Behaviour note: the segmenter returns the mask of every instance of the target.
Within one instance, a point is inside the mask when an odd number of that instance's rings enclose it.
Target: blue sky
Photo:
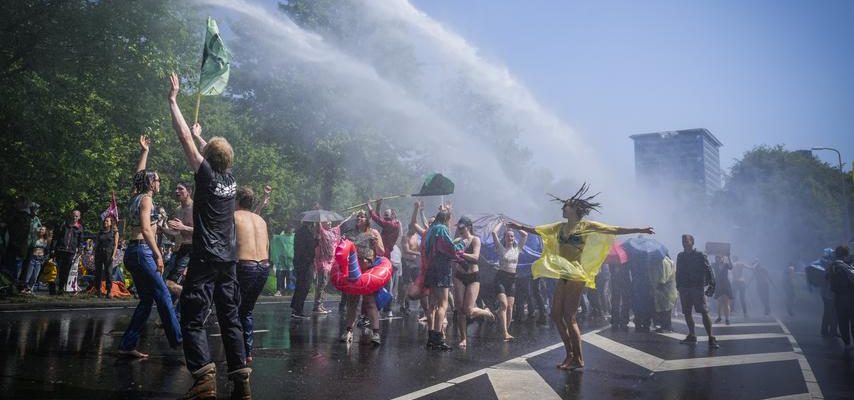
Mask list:
[[[536,95],[542,104],[570,124],[586,140],[613,159],[615,167],[633,169],[631,134],[700,127],[707,128],[725,144],[721,151],[721,165],[727,169],[746,151],[760,144],[784,144],[789,150],[829,145],[842,151],[847,171],[854,156],[854,22],[854,1],[808,2],[781,1],[717,2],[657,1],[565,1],[413,0],[414,5],[480,49],[484,58],[505,66]],[[819,157],[836,165],[836,154],[824,152]]]

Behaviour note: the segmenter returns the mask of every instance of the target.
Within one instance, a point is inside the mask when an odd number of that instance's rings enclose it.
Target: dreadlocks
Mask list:
[[[563,207],[570,206],[574,208],[579,219],[587,215],[592,211],[596,211],[599,212],[599,208],[602,204],[598,202],[593,202],[593,199],[601,193],[597,193],[589,196],[587,194],[589,190],[589,185],[585,182],[577,192],[570,199],[563,199],[550,193],[547,195],[551,196],[553,201],[557,201],[563,203]]]

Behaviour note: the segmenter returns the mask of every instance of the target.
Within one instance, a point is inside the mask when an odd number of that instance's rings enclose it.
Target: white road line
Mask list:
[[[586,342],[602,349],[623,359],[637,365],[650,371],[656,371],[664,361],[663,359],[634,348],[599,335],[591,335],[584,339]]]
[[[560,400],[560,397],[535,369],[533,369],[526,359],[518,358],[501,364],[489,369],[487,375],[499,400],[500,399],[525,399]]]
[[[269,332],[269,330],[253,330],[253,333],[262,333]],[[210,334],[209,337],[220,337],[221,335],[220,333],[216,333],[214,334]]]
[[[130,304],[125,306],[105,307],[77,308],[66,308],[44,309],[39,309],[31,310],[33,309],[17,310],[4,310],[0,311],[0,313],[26,313],[49,312],[55,312],[78,311],[88,311],[111,310],[121,310],[131,308],[136,308],[137,304]]]
[[[788,395],[763,399],[766,400],[810,400],[812,399],[809,393],[802,393],[800,394]]]
[[[730,325],[714,325],[713,328],[742,327],[747,327],[770,326],[780,326],[775,322],[756,322],[752,323],[733,323]],[[679,324],[683,325],[687,325],[686,320],[678,319],[673,319],[672,321]],[[698,318],[696,321],[701,325],[701,324]]]
[[[777,319],[777,322],[787,336],[795,352],[798,356],[798,361],[809,393],[810,399],[824,399],[823,394],[814,374],[810,366],[808,361],[804,355],[802,350],[794,337],[786,326],[781,320]]]
[[[798,360],[798,355],[791,352],[777,352],[775,353],[766,353],[726,356],[705,357],[674,360],[666,360],[653,372],[673,371],[691,369],[741,365],[770,362],[794,360]]]
[[[551,388],[527,362],[527,359],[540,355],[549,351],[563,347],[563,343],[557,343],[510,360],[457,377],[419,390],[393,399],[391,400],[413,400],[439,391],[488,373],[490,377],[497,373],[497,379],[490,378],[496,391],[500,389],[495,388],[495,381],[511,382],[519,376],[520,371],[520,367],[525,367],[535,373],[541,382],[533,382],[533,378],[529,384],[533,384],[542,390],[542,385],[548,386],[550,392],[555,393]],[[582,339],[592,336],[610,327],[606,326],[586,333],[582,335]],[[521,397],[503,397],[499,395],[500,399],[519,398],[528,399],[533,392],[526,390]],[[504,376],[502,371],[506,371],[511,370],[514,374],[510,376]],[[540,393],[533,398],[551,398],[544,394]]]
[[[789,335],[776,333],[759,333],[755,334],[739,334],[719,335],[715,335],[715,338],[719,341],[742,340],[762,339],[781,338],[788,338]],[[659,335],[682,341],[686,337],[682,334],[670,332],[668,333],[658,333]],[[697,336],[697,340],[700,342],[708,341],[708,336]]]

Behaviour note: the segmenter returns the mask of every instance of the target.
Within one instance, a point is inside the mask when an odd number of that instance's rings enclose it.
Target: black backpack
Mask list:
[[[832,291],[838,293],[854,289],[854,266],[848,264],[841,260],[836,260],[830,267],[830,283]]]

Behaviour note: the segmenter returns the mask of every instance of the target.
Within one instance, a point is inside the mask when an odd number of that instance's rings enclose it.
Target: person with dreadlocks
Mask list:
[[[511,222],[506,223],[508,228],[516,229],[540,236],[543,242],[542,256],[533,264],[533,274],[535,279],[544,277],[557,279],[552,302],[552,319],[555,323],[566,350],[566,359],[556,367],[565,370],[576,370],[584,367],[581,344],[580,330],[576,320],[576,316],[584,286],[595,287],[595,278],[614,240],[616,235],[639,233],[654,234],[653,227],[635,228],[624,228],[584,219],[592,211],[599,211],[600,203],[593,201],[598,194],[588,195],[589,186],[585,183],[571,198],[565,200],[553,195],[553,199],[562,203],[562,212],[566,221],[533,227]]]
[[[138,358],[147,358],[147,354],[139,352],[136,348],[152,307],[152,303],[156,303],[161,322],[170,346],[175,349],[182,345],[182,335],[169,292],[161,275],[164,269],[163,257],[157,245],[155,235],[158,213],[153,204],[153,195],[160,191],[160,178],[157,172],[146,168],[150,142],[149,137],[141,136],[140,141],[141,154],[133,180],[132,196],[129,203],[129,215],[128,222],[132,230],[124,256],[124,264],[131,274],[140,300],[120,343],[118,354],[125,357]]]

